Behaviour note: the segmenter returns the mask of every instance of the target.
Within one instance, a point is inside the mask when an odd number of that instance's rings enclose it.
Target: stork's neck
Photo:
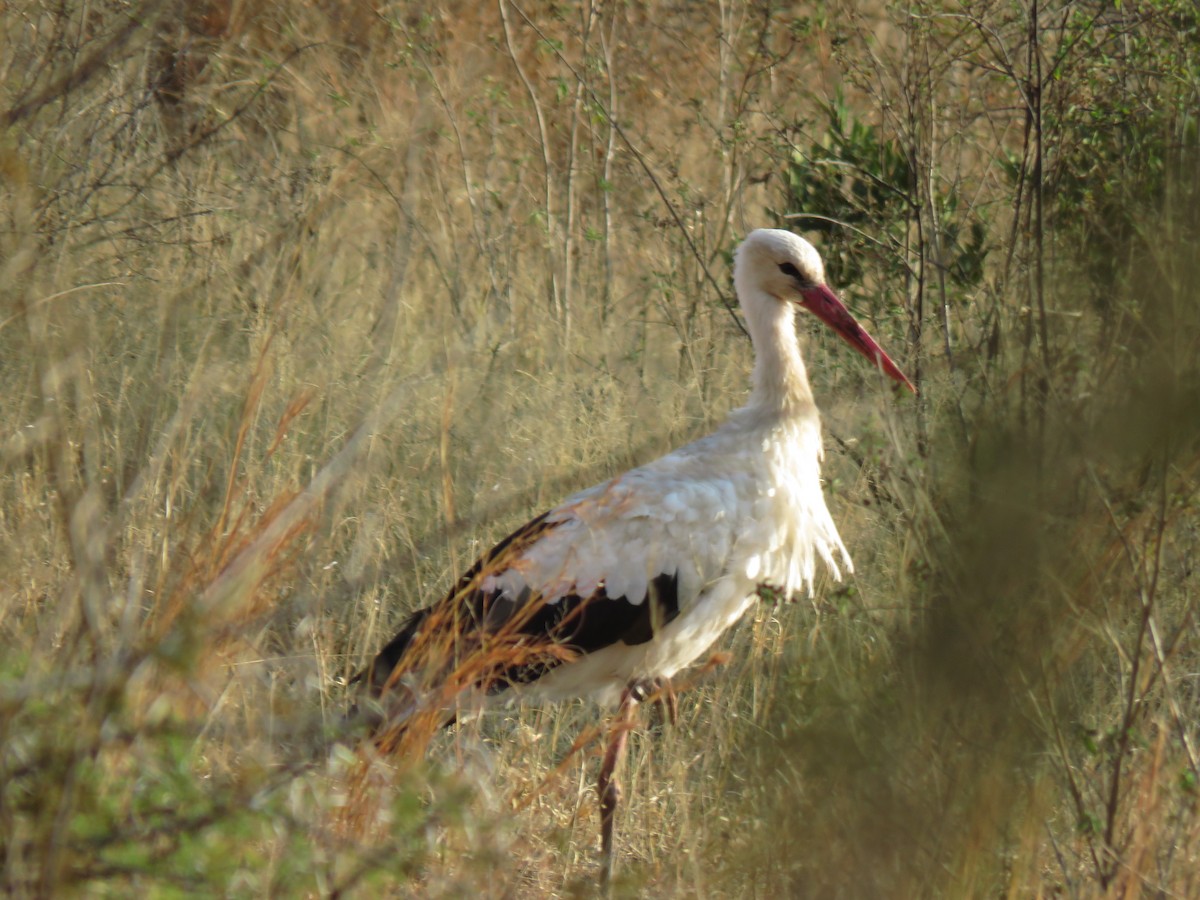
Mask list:
[[[791,304],[754,290],[739,291],[748,327],[757,354],[752,377],[752,391],[748,406],[766,413],[789,417],[816,413],[812,393],[799,346],[795,323],[795,311]]]

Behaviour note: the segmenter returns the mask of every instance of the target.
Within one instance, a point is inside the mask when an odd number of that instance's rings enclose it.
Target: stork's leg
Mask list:
[[[603,760],[597,783],[601,817],[602,859],[601,880],[606,886],[611,880],[613,868],[613,837],[615,813],[622,792],[620,784],[616,777],[616,772],[624,757],[628,732],[632,728],[635,708],[642,695],[641,685],[630,685],[623,693],[617,714],[614,718],[611,735]]]
[[[667,677],[654,678],[653,684],[655,699],[655,704],[662,721],[668,722],[673,726],[677,725],[678,717],[678,700],[671,679]]]

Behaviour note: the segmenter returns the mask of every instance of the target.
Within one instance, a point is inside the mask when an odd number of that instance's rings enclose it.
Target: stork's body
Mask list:
[[[786,593],[811,588],[819,557],[838,573],[838,563],[850,564],[820,492],[806,489],[817,483],[820,440],[817,418],[810,401],[807,415],[765,416],[745,409],[717,432],[646,465],[570,498],[542,519],[546,532],[510,568],[481,580],[480,589],[514,599],[533,585],[549,606],[567,595],[620,601],[596,627],[619,622],[617,639],[549,670],[522,690],[553,699],[583,695],[613,702],[630,683],[671,677],[698,657],[745,611],[761,584]],[[581,643],[590,643],[583,629],[593,615],[574,634]]]
[[[671,677],[699,657],[742,615],[763,587],[784,596],[812,590],[819,559],[836,578],[852,565],[827,509],[820,481],[822,450],[819,416],[799,349],[793,303],[807,307],[895,380],[908,381],[826,287],[820,258],[809,243],[787,232],[761,229],[748,236],[735,257],[735,286],[757,354],[751,396],[717,431],[650,463],[577,494],[511,535],[463,576],[442,603],[417,612],[362,676],[378,691],[414,665],[429,669],[430,654],[416,649],[436,644],[437,632],[453,632],[454,653],[486,656],[489,662],[470,671],[476,695],[496,695],[510,689],[552,699],[580,696],[621,702],[622,720],[627,718],[641,686]],[[612,778],[626,731],[618,726],[600,775],[607,873],[616,790]]]

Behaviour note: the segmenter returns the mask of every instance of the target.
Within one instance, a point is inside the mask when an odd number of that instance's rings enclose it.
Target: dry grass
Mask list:
[[[849,295],[905,369],[921,373],[921,401],[895,401],[833,343],[814,334],[807,347],[829,429],[828,485],[859,575],[810,604],[760,609],[721,644],[732,659],[684,695],[677,726],[655,723],[632,740],[618,835],[623,892],[669,896],[1196,896],[1200,869],[1196,755],[1197,337],[1192,169],[1175,165],[1164,207],[1131,210],[1107,293],[1095,291],[1070,249],[1082,232],[1034,202],[1032,144],[1019,94],[1028,28],[1021,11],[987,7],[976,20],[930,10],[794,15],[756,5],[443,5],[431,11],[354,3],[252,5],[212,0],[201,5],[32,3],[0,6],[0,389],[5,400],[0,517],[0,832],[9,893],[578,896],[595,891],[597,711],[586,704],[502,710],[432,738],[429,753],[384,758],[346,738],[344,683],[412,608],[434,601],[484,547],[563,495],[704,432],[744,395],[752,352],[729,314],[727,254],[741,233],[789,211],[780,181],[796,150],[821,137],[817,107],[841,91],[863,120],[906,143],[929,178]],[[934,211],[989,223],[988,277],[968,287],[940,278]],[[1184,110],[1198,79],[1185,15],[1136,78],[1163,77]],[[1072,74],[1045,83],[1048,159],[1077,107],[1111,88]],[[1134,46],[1167,14],[1137,6],[1099,22]],[[1073,53],[1063,7],[1045,12],[1043,57]],[[1080,220],[1116,199],[1081,193]],[[961,207],[937,206],[952,185]]]

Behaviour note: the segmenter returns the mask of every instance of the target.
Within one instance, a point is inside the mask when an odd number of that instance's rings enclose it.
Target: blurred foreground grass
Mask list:
[[[584,704],[502,711],[438,738],[428,758],[397,770],[339,743],[344,677],[491,540],[565,494],[706,431],[744,394],[751,352],[728,313],[728,253],[742,232],[798,214],[823,231],[845,295],[921,385],[919,400],[896,400],[821,334],[807,348],[829,430],[828,489],[859,575],[810,604],[761,609],[725,640],[735,659],[686,696],[680,722],[635,737],[619,834],[626,890],[662,896],[1197,896],[1196,584],[1199,381],[1197,377],[1196,14],[1184,4],[989,8],[976,19],[830,4],[805,14],[750,4],[687,6],[278,4],[263,8],[213,3],[30,3],[0,7],[0,386],[4,425],[0,501],[0,829],[8,893],[586,895],[596,873],[595,745],[567,754],[598,712]]]

